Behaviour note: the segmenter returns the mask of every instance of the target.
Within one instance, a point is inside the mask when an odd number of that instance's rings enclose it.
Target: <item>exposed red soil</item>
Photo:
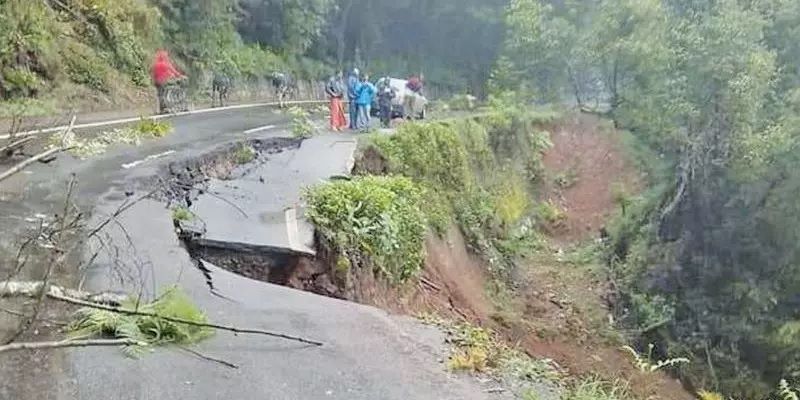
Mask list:
[[[604,283],[590,276],[585,269],[562,263],[547,256],[540,260],[531,260],[526,280],[519,291],[523,298],[523,317],[502,331],[510,342],[519,343],[532,357],[552,359],[571,374],[579,376],[594,375],[609,381],[620,379],[628,382],[630,391],[639,399],[689,400],[695,398],[684,390],[680,382],[662,373],[643,373],[634,366],[631,354],[621,350],[621,343],[614,338],[614,329],[610,323],[611,312],[607,308],[604,298],[608,288]]]
[[[587,269],[559,261],[554,251],[548,251],[520,266],[517,281],[518,289],[513,292],[508,304],[496,305],[487,298],[488,275],[486,265],[469,253],[459,232],[453,228],[446,239],[429,239],[426,244],[428,256],[422,279],[414,286],[395,290],[373,282],[369,298],[366,302],[394,312],[413,314],[423,312],[434,312],[441,316],[465,320],[494,329],[510,343],[517,344],[534,358],[549,358],[573,376],[597,376],[610,381],[621,379],[629,383],[629,391],[638,399],[690,400],[694,398],[678,381],[662,373],[643,373],[634,366],[631,355],[622,351],[615,335],[606,301],[609,291],[608,283],[592,276]],[[549,200],[560,206],[566,214],[566,221],[550,233],[556,247],[570,246],[594,236],[616,209],[613,186],[620,184],[630,193],[635,193],[641,187],[636,170],[627,159],[613,130],[603,129],[600,118],[588,115],[577,115],[550,129],[554,146],[544,157],[544,164],[549,177],[540,200]],[[569,175],[572,181],[567,185],[556,185],[555,177]]]
[[[425,268],[420,279],[412,285],[396,288],[369,277],[360,277],[360,301],[394,312],[408,314],[433,313],[441,316],[466,320],[480,324],[487,320],[490,314],[492,307],[486,296],[486,284],[485,265],[468,251],[462,235],[456,228],[452,228],[446,238],[431,237],[425,240],[427,255]]]
[[[549,178],[546,183],[542,200],[549,200],[560,206],[565,212],[567,217],[560,229],[553,230],[553,238],[558,242],[575,242],[595,235],[615,209],[614,190],[615,185],[630,193],[635,193],[640,186],[638,175],[626,157],[612,129],[602,129],[603,123],[596,115],[578,114],[551,130],[551,139],[554,146],[544,155],[543,160]],[[566,187],[559,186],[555,181],[558,177],[567,178]]]
[[[525,282],[521,282],[524,324],[516,323],[504,331],[511,341],[521,343],[531,356],[549,358],[576,375],[597,375],[608,380],[623,379],[629,383],[631,392],[642,399],[690,399],[695,398],[684,390],[680,382],[661,373],[644,374],[632,364],[632,356],[622,350],[613,337],[603,338],[603,332],[613,336],[612,318],[606,302],[609,290],[607,283],[593,277],[586,270],[559,261],[553,255],[544,255],[539,259],[529,260]],[[596,235],[618,206],[615,200],[616,191],[622,190],[628,194],[636,193],[641,187],[638,172],[627,158],[615,131],[596,116],[578,114],[551,128],[553,147],[544,155],[543,160],[549,179],[545,184],[542,200],[549,200],[562,208],[567,218],[561,226],[551,232],[551,238],[556,246],[567,246],[578,243]]]

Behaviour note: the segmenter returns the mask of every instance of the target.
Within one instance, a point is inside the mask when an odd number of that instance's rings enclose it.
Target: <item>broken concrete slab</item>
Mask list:
[[[290,148],[278,153],[270,155],[264,161],[232,180],[211,179],[206,193],[195,200],[190,209],[204,227],[203,239],[212,242],[230,242],[252,246],[269,246],[289,249],[310,255],[314,255],[313,228],[303,217],[302,192],[305,187],[324,180],[333,175],[350,174],[357,144],[355,139],[340,135],[324,135],[304,140],[299,148]]]

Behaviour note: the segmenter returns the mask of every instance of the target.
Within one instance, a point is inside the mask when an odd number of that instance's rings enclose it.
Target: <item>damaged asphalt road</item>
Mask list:
[[[324,347],[311,347],[270,337],[241,335],[220,332],[195,347],[204,354],[238,365],[238,369],[228,368],[173,348],[158,348],[137,360],[126,357],[116,348],[62,350],[64,356],[53,359],[54,366],[26,371],[26,381],[37,382],[36,387],[5,378],[0,366],[0,398],[75,399],[99,400],[244,399],[503,399],[507,394],[491,394],[473,377],[449,374],[442,362],[446,357],[443,336],[437,330],[407,318],[390,316],[381,310],[245,278],[207,263],[218,296],[212,293],[175,232],[170,209],[161,201],[149,199],[137,203],[118,219],[124,229],[108,228],[108,238],[116,243],[132,243],[112,255],[103,253],[91,267],[85,286],[90,290],[143,290],[151,294],[178,283],[214,323],[281,332],[324,342]],[[170,162],[199,156],[231,141],[286,136],[287,117],[260,109],[175,118],[175,132],[161,140],[143,143],[140,147],[122,146],[92,160],[80,162],[63,157],[49,165],[38,165],[28,174],[20,174],[0,187],[0,212],[5,214],[25,212],[53,213],[64,181],[74,171],[80,184],[79,203],[93,207],[95,220],[114,212],[131,194],[143,194]],[[254,175],[243,175],[243,181],[209,181],[215,192],[224,193],[247,213],[246,218],[228,204],[214,204],[216,197],[199,195],[193,207],[207,221],[206,232],[223,241],[229,236],[239,243],[283,247],[307,252],[310,231],[302,223],[302,209],[297,207],[301,188],[349,169],[355,144],[351,136],[323,135],[304,141],[298,148],[268,156]],[[291,223],[293,214],[297,225],[292,238]],[[258,129],[271,124],[277,128]]]

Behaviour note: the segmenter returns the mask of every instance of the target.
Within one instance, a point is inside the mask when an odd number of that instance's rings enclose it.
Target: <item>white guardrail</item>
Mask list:
[[[188,111],[168,114],[161,114],[146,116],[144,117],[156,120],[174,117],[207,113],[230,110],[272,106],[289,105],[316,104],[327,104],[329,100],[294,100],[281,102],[275,101],[271,102],[253,103],[227,106],[223,107],[209,108]],[[112,120],[78,124],[73,125],[73,129],[82,129],[113,125],[125,124],[139,121],[142,116]],[[16,133],[13,137],[18,138],[40,134],[50,133],[62,131],[68,128],[68,125],[58,126],[26,131]],[[12,136],[10,134],[0,135],[0,140],[8,139]]]

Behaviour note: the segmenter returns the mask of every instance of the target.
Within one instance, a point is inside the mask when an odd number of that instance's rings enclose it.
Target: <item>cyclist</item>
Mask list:
[[[167,97],[168,87],[185,79],[185,75],[178,70],[171,61],[168,52],[160,48],[156,53],[151,69],[151,75],[155,86],[157,90],[158,104],[158,112],[162,114],[170,111],[167,102]]]

